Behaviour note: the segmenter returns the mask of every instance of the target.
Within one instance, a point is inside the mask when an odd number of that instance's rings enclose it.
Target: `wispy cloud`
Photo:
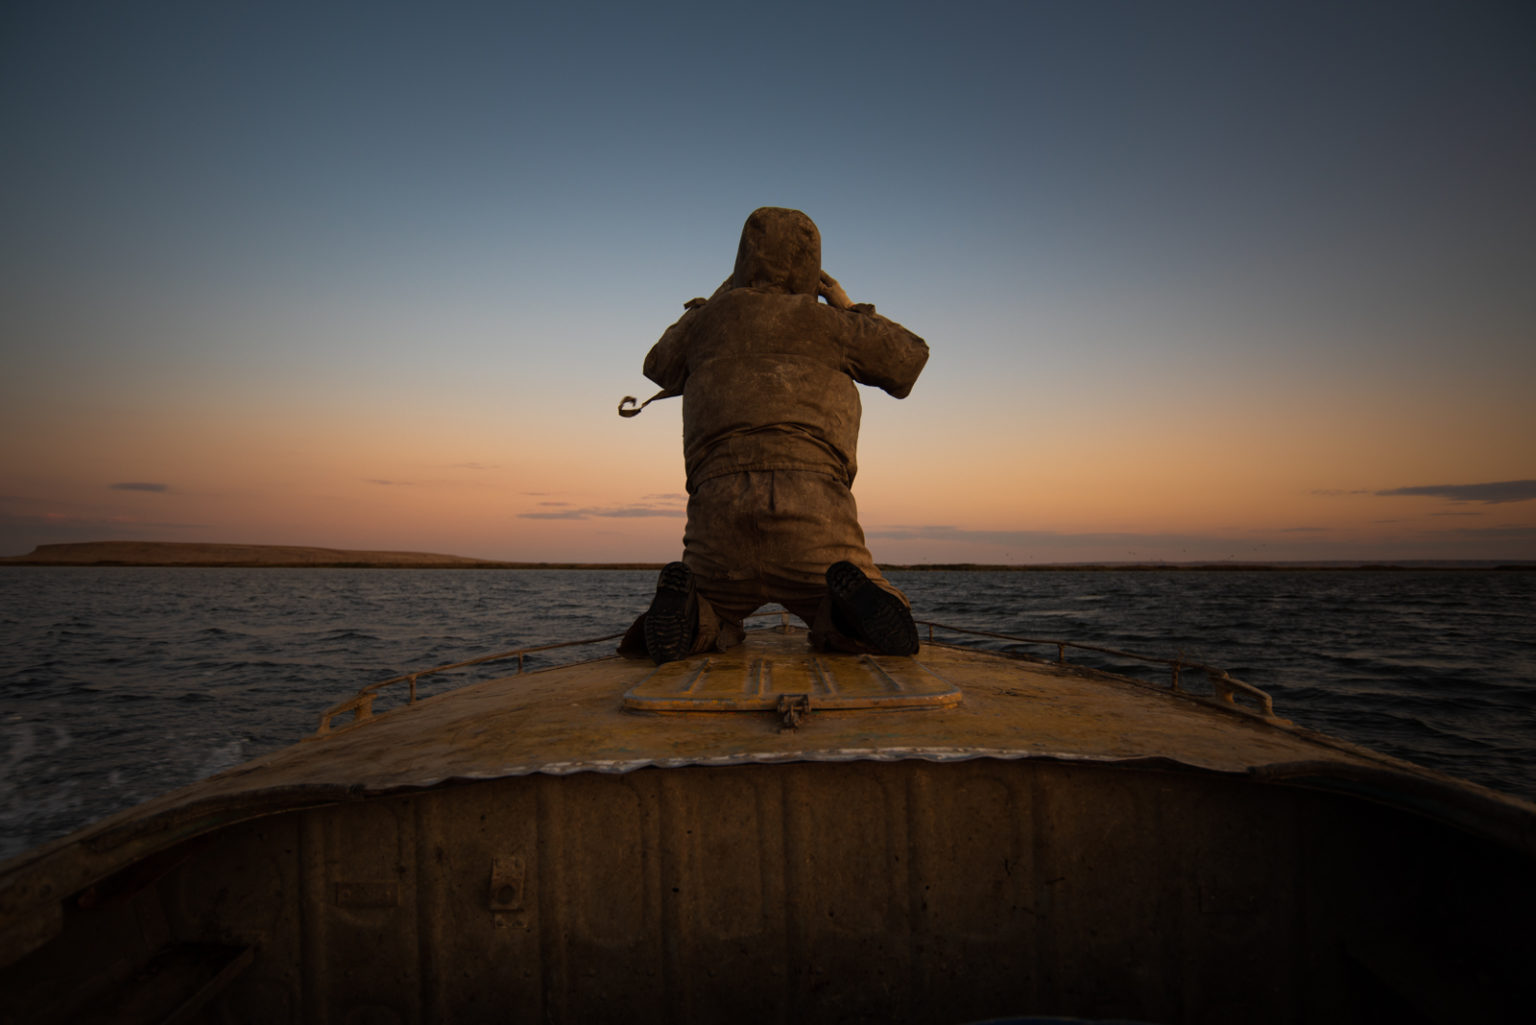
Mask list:
[[[1536,542],[1536,526],[1498,526],[1496,527],[1466,527],[1445,531],[1444,534],[1465,538],[1478,540],[1523,541]]]
[[[412,482],[373,478],[367,478],[364,482],[376,485],[385,486],[411,486]]]
[[[1536,499],[1536,480],[1517,480],[1511,481],[1456,485],[1448,484],[1403,487],[1376,491],[1378,496],[1424,496],[1444,498],[1460,502],[1478,502],[1493,504],[1524,501]]]
[[[116,490],[158,493],[167,493],[170,489],[168,484],[156,482],[113,482],[108,489]]]
[[[1373,492],[1369,489],[1343,489],[1331,488],[1329,489],[1312,489],[1309,493],[1315,496],[1324,497],[1336,497],[1350,495],[1372,494]]]
[[[569,503],[557,501],[545,501],[538,503],[544,510],[519,513],[519,518],[551,520],[584,520],[592,518],[617,518],[682,517],[686,514],[684,504],[685,496],[678,494],[655,494],[633,503],[600,507],[571,507]]]
[[[657,517],[682,517],[686,514],[684,509],[673,507],[663,507],[639,504],[635,505],[600,508],[595,507],[562,509],[557,511],[527,512],[518,514],[519,518],[553,520],[583,520],[591,518],[634,518]]]

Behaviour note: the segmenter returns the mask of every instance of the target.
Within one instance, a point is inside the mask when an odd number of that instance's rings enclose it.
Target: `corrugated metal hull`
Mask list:
[[[1206,774],[1025,761],[802,764],[513,778],[280,815],[229,828],[196,848],[151,886],[97,912],[98,926],[15,965],[31,978],[126,964],[169,940],[255,946],[254,963],[205,1009],[206,1021],[422,1022],[563,1021],[957,1022],[1027,1012],[1179,1022],[1366,1021],[1398,1002],[1435,1022],[1510,1016],[1529,993],[1530,940],[1495,940],[1536,913],[1525,859],[1433,824],[1340,797]]]

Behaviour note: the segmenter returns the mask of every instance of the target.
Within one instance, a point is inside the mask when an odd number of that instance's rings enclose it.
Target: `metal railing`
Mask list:
[[[1241,695],[1254,701],[1261,715],[1274,719],[1273,701],[1268,693],[1257,687],[1232,677],[1226,670],[1193,660],[1145,655],[1104,646],[1056,639],[1025,637],[917,619],[917,625],[927,627],[929,641],[933,643],[935,629],[965,636],[982,637],[1035,646],[1054,646],[1057,650],[1057,665],[1074,665],[1067,659],[1067,650],[1088,651],[1141,662],[1169,666],[1171,670],[1171,691],[1178,693],[1192,693],[1181,687],[1181,673],[1186,669],[1204,673],[1219,701],[1237,708],[1236,696]],[[517,674],[525,673],[525,656],[536,653],[613,641],[624,636],[622,632],[594,638],[528,646],[398,675],[361,688],[354,696],[323,710],[314,737],[319,737],[360,724],[373,716],[373,705],[382,689],[401,683],[408,683],[407,706],[418,702],[418,680],[423,677],[492,662],[517,658]],[[778,617],[782,629],[790,629],[790,613],[785,610],[770,610],[753,614],[748,619]],[[339,726],[332,726],[334,717],[352,712],[354,719]]]
[[[404,682],[410,686],[406,705],[416,704],[418,698],[418,680],[423,677],[491,662],[517,658],[517,674],[525,672],[525,656],[539,652],[601,643],[625,636],[622,632],[601,637],[528,646],[403,674],[363,687],[352,697],[322,711],[315,736],[321,736],[356,725],[372,717],[372,707],[381,689]],[[354,714],[353,720],[338,727],[331,726],[333,718],[349,711]]]
[[[1057,665],[1073,665],[1067,658],[1067,649],[1089,651],[1146,663],[1165,665],[1171,668],[1171,691],[1179,693],[1191,693],[1180,686],[1181,672],[1186,669],[1204,673],[1219,701],[1237,707],[1235,697],[1240,694],[1253,700],[1264,717],[1274,718],[1273,700],[1269,694],[1258,687],[1232,677],[1227,670],[1200,662],[1178,657],[1172,658],[1145,655],[1104,646],[1054,639],[1024,637],[917,619],[917,625],[928,627],[928,640],[933,642],[935,628],[963,635],[992,638],[1027,645],[1057,647]]]

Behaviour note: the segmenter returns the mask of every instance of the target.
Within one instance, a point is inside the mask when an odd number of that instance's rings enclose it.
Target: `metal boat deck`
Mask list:
[[[614,657],[477,683],[342,725],[331,712],[315,737],[121,814],[0,867],[0,982],[25,1020],[64,1021],[138,1000],[191,1020],[348,1020],[963,1021],[1027,1012],[1164,1021],[1359,1021],[1406,1006],[1435,1022],[1529,1005],[1528,940],[1512,946],[1492,938],[1535,915],[1536,810],[1526,803],[1293,727],[1270,715],[1090,671],[931,643],[909,660],[814,654],[801,631],[753,630],[740,650],[659,667]]]

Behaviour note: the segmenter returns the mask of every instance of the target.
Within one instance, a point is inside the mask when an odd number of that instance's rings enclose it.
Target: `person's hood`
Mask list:
[[[732,287],[817,295],[821,268],[821,243],[818,229],[809,217],[797,210],[764,206],[753,212],[747,220],[742,231],[732,279]]]

